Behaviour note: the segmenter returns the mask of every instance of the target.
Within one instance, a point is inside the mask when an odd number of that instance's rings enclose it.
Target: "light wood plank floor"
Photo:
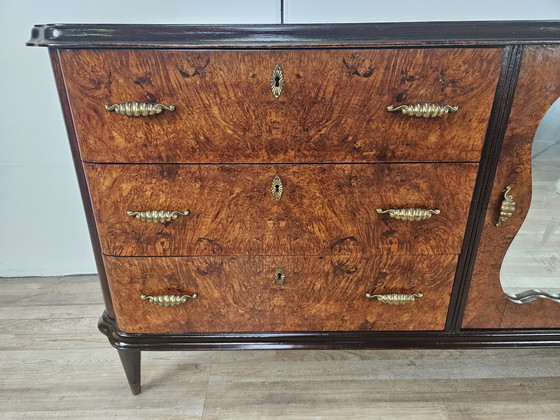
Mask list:
[[[334,351],[159,352],[143,352],[143,393],[137,396],[130,394],[117,354],[97,330],[96,323],[102,311],[101,296],[95,275],[56,278],[0,279],[0,418],[104,419],[109,418],[138,419],[401,419],[560,419],[560,349],[464,350]]]

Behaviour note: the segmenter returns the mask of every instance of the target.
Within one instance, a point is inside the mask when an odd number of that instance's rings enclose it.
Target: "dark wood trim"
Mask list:
[[[63,114],[76,173],[80,189],[82,201],[86,216],[91,241],[106,308],[109,315],[114,316],[114,310],[104,266],[99,238],[90,197],[88,191],[87,183],[82,163],[70,106],[66,91],[63,72],[60,61],[58,50],[50,49],[49,52]]]
[[[27,45],[63,48],[264,48],[332,48],[408,47],[429,46],[498,46],[514,44],[560,43],[560,21],[480,21],[476,22],[433,22],[297,25],[241,25],[219,26],[177,25],[134,25],[52,24],[35,26]]]
[[[138,395],[141,391],[141,351],[136,350],[124,349],[117,349],[122,364],[132,393],[134,395]]]
[[[560,347],[560,330],[464,330],[452,333],[441,331],[393,332],[371,332],[367,331],[349,332],[297,332],[275,333],[223,333],[201,334],[129,334],[119,331],[114,319],[104,313],[99,322],[99,330],[106,335],[113,346],[118,349],[155,351],[190,350],[253,350],[306,349],[324,350],[331,349],[370,349],[443,348],[447,349],[472,348]]]
[[[523,54],[523,46],[507,46],[504,50],[501,73],[498,82],[493,106],[490,117],[477,178],[474,190],[461,253],[459,257],[455,280],[451,296],[450,305],[446,326],[446,331],[460,331],[470,283],[485,219],[485,215],[488,205],[502,145],[515,92]]]

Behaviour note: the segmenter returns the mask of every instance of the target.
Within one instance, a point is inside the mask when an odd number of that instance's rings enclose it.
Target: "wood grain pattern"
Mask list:
[[[482,49],[450,49],[274,51],[60,50],[83,161],[92,162],[247,162],[358,162],[381,161],[478,161],[499,72],[502,48]],[[457,113],[437,118],[413,118],[385,111],[387,106],[418,102],[447,103],[461,107]],[[105,111],[103,104],[141,101],[177,105],[176,111],[145,118],[127,117]],[[277,63],[283,68],[285,86],[280,98],[274,99],[270,89],[271,72]]]
[[[535,46],[526,48],[524,55],[517,89],[495,179],[472,279],[463,324],[463,328],[551,328],[560,326],[560,306],[554,302],[541,300],[521,305],[510,302],[505,296],[501,287],[499,274],[502,260],[510,244],[525,218],[531,201],[531,152],[532,142],[539,123],[550,106],[560,95],[560,79],[558,75],[558,67],[560,63],[560,47]],[[504,189],[506,185],[511,185],[517,208],[514,216],[509,222],[500,227],[495,226],[498,217]]]
[[[364,258],[330,257],[252,257],[170,257],[166,258],[146,257],[140,258],[104,257],[119,326],[122,331],[133,333],[238,332],[257,331],[415,330],[443,330],[457,256],[383,256]],[[408,305],[398,306],[387,305],[364,297],[366,292],[381,293],[424,293],[424,297]],[[187,294],[198,293],[198,298],[176,307],[159,307],[140,299],[140,295]],[[274,281],[274,269],[283,267],[286,277],[282,287],[278,288]]]
[[[477,168],[477,164],[320,165],[112,165],[84,164],[104,253],[123,256],[132,255],[237,255],[242,254],[325,255],[345,253],[364,254],[387,252],[394,254],[458,254],[460,249]],[[411,222],[398,220],[376,213],[376,208],[402,208],[406,207],[437,208],[442,212],[425,221]],[[166,225],[143,222],[127,216],[126,211],[153,210],[191,210],[191,215],[177,219]],[[284,186],[282,198],[275,202],[270,191],[273,178],[280,175]]]
[[[502,66],[491,114],[476,181],[463,244],[459,258],[446,327],[447,331],[460,331],[462,324],[471,277],[476,259],[476,255],[484,226],[484,217],[490,198],[495,173],[499,162],[499,158],[515,93],[522,60],[523,46],[506,46],[504,50]]]

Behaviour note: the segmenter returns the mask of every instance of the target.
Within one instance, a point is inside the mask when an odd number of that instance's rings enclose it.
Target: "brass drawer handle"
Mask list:
[[[190,210],[180,211],[149,210],[151,211],[127,211],[127,215],[135,218],[142,221],[152,223],[166,223],[176,219],[179,215],[186,216],[190,214]]]
[[[156,104],[141,102],[126,102],[128,103],[114,104],[105,104],[104,108],[108,111],[113,111],[117,113],[122,115],[140,117],[149,116],[160,113],[164,110],[169,111],[175,111],[175,105],[170,105]]]
[[[514,214],[516,208],[516,204],[511,194],[509,194],[511,190],[511,186],[506,186],[504,193],[504,198],[501,204],[500,211],[500,215],[496,224],[499,227],[504,223],[508,221]]]
[[[376,294],[366,293],[365,296],[369,299],[377,299],[379,302],[392,305],[400,305],[409,304],[415,301],[415,300],[424,296],[423,293],[406,294],[396,293],[380,294]]]
[[[148,302],[158,306],[167,307],[180,305],[184,303],[189,299],[195,299],[199,296],[195,293],[191,295],[184,294],[186,295],[158,295],[152,296],[143,294],[140,296],[142,300],[147,300]]]
[[[392,112],[396,112],[400,111],[402,114],[415,117],[423,117],[427,118],[434,117],[438,117],[448,113],[452,113],[456,112],[460,108],[457,106],[447,105],[443,104],[431,103],[419,103],[415,104],[411,104],[403,105],[395,107],[392,105],[387,106],[387,111]]]
[[[430,209],[408,208],[404,208],[402,209],[389,209],[385,210],[381,209],[376,209],[377,213],[380,214],[388,213],[390,217],[400,220],[411,221],[419,221],[429,219],[432,215],[436,215],[440,214],[440,209]]]

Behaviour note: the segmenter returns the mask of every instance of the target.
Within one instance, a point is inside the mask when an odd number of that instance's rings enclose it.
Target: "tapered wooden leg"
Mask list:
[[[133,395],[138,395],[141,391],[141,351],[137,350],[117,349],[120,358],[128,381]]]

